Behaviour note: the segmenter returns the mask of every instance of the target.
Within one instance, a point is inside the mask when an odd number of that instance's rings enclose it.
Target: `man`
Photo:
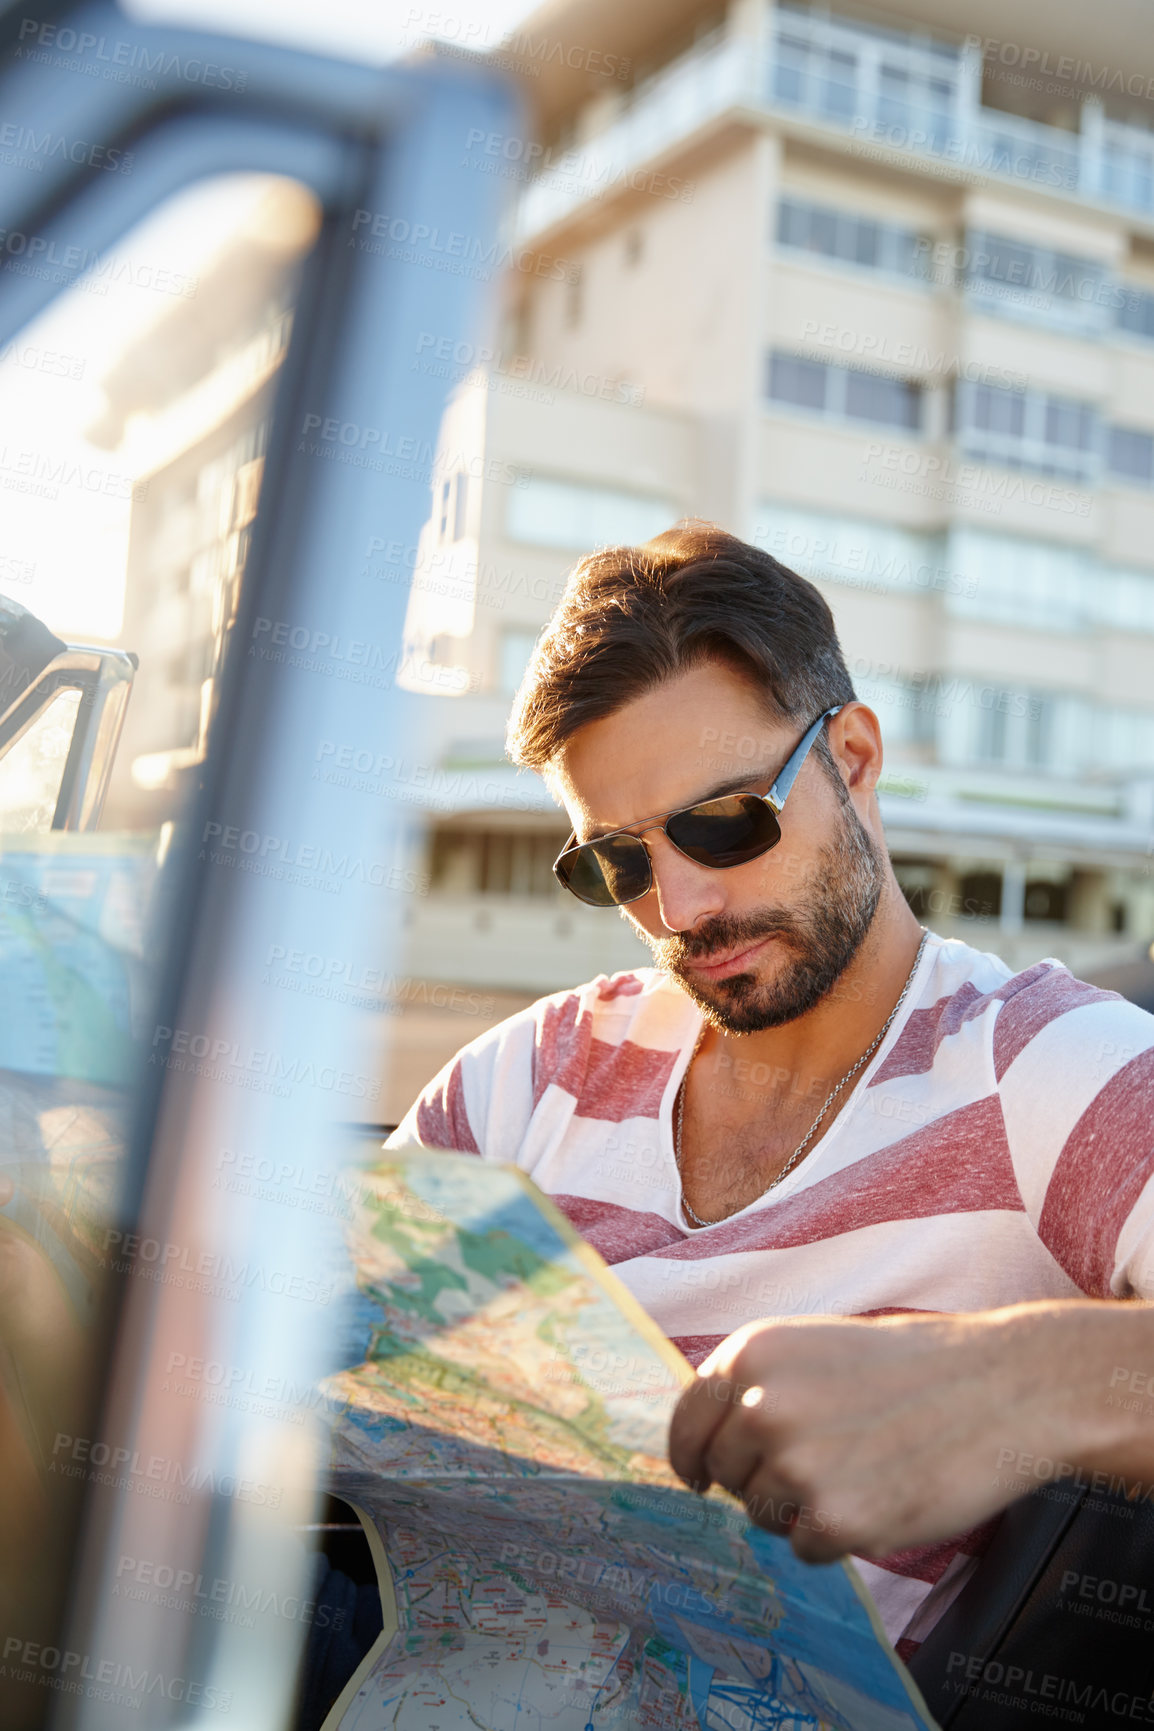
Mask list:
[[[891,1637],[908,1658],[974,1570],[1001,1509],[1045,1478],[1099,1470],[1129,1482],[1154,1480],[1154,1400],[1128,1398],[1154,1368],[1154,1311],[1141,1301],[1154,1296],[1154,1018],[1047,961],[1014,976],[998,958],[923,931],[903,898],[886,853],[876,794],[883,754],[877,717],[854,698],[828,607],[816,589],[765,554],[708,525],[686,524],[637,549],[612,548],[581,561],[535,653],[510,719],[510,755],[544,774],[574,826],[557,875],[582,901],[619,909],[651,949],[657,967],[606,978],[542,999],[466,1046],[425,1090],[394,1137],[519,1163],[554,1198],[700,1371],[672,1421],[671,1463],[690,1484],[721,1483],[812,1561],[854,1553]]]

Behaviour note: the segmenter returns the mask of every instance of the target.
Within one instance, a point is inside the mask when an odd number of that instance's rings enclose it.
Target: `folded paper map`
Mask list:
[[[364,1174],[349,1233],[358,1289],[351,1367],[325,1381],[332,1431],[332,1490],[357,1508],[374,1551],[385,1614],[384,1631],[332,1709],[324,1731],[606,1731],[830,1727],[842,1731],[934,1731],[917,1689],[889,1647],[863,1586],[845,1563],[816,1567],[798,1561],[786,1540],[757,1529],[728,1494],[695,1495],[674,1476],[666,1458],[667,1426],[680,1389],[694,1373],[592,1250],[520,1170],[449,1154],[387,1152]]]

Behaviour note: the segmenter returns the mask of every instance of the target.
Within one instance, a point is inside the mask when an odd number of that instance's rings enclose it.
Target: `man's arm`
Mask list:
[[[471,1122],[466,1097],[462,1054],[457,1054],[426,1086],[386,1142],[386,1147],[395,1148],[416,1145],[450,1150],[461,1153],[479,1154],[480,1150]]]
[[[423,1089],[385,1145],[390,1148],[418,1145],[499,1160],[517,1160],[533,1109],[533,1058],[538,1004],[534,1004],[491,1027],[464,1046],[442,1068]]]
[[[829,1561],[848,1552],[881,1557],[965,1531],[1046,1480],[1102,1475],[1101,1486],[1154,1496],[1154,1304],[1073,1300],[1030,1304],[958,1317],[812,1318],[752,1323],[725,1341],[702,1366],[674,1412],[669,1450],[675,1471],[698,1489],[716,1482],[741,1497],[757,1524],[791,1534],[794,1551],[808,1561]]]
[[[876,1557],[957,1535],[1047,1480],[1099,1474],[1150,1490],[1154,1477],[1154,1162],[1150,1112],[1154,1089],[1154,1019],[1133,1005],[1072,979],[1063,969],[1042,969],[1009,995],[993,1024],[988,1057],[1021,1201],[1042,1246],[1083,1297],[955,1315],[753,1322],[719,1346],[680,1403],[670,1432],[672,1464],[689,1481],[716,1481],[744,1497],[760,1524],[791,1533],[797,1554],[818,1561],[849,1551]],[[765,1390],[746,1406],[736,1388]],[[800,1506],[814,1512],[793,1524],[788,1517]]]

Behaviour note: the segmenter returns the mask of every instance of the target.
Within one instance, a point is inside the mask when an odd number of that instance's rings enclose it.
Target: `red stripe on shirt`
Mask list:
[[[1031,980],[1032,969],[1020,977],[1021,982],[999,1011],[994,1031],[994,1060],[996,1077],[1000,1081],[1008,1067],[1035,1036],[1048,1024],[1067,1011],[1095,1002],[1121,1001],[1119,994],[1096,988],[1074,978],[1066,970],[1050,968]]]
[[[983,1523],[954,1538],[934,1544],[907,1549],[884,1557],[870,1557],[866,1559],[891,1572],[907,1578],[917,1579],[935,1585],[959,1551],[968,1556],[980,1556],[985,1552],[1001,1519],[1000,1512]]]
[[[679,1055],[677,1050],[649,1048],[627,1040],[615,1044],[594,1037],[592,1016],[580,1014],[580,999],[572,993],[560,1003],[546,1003],[538,1032],[534,1056],[533,1101],[535,1108],[549,1085],[555,1085],[575,1098],[575,1116],[603,1122],[620,1122],[632,1117],[658,1118],[667,1082]]]
[[[952,1314],[938,1309],[918,1306],[883,1306],[855,1312],[840,1312],[839,1315],[852,1314],[865,1319],[876,1319],[891,1316],[916,1316],[925,1317]]]
[[[1101,993],[1072,978],[1064,969],[1040,962],[988,993],[980,993],[969,981],[927,1009],[913,1012],[889,1056],[869,1083],[871,1087],[900,1076],[930,1072],[941,1043],[995,1003],[1000,1005],[995,1025],[994,1042],[996,1075],[999,1080],[1010,1062],[1047,1021],[1082,1002],[1117,994]]]
[[[641,992],[644,984],[635,973],[628,971],[616,973],[600,983],[598,987],[598,997],[600,1001],[612,1000],[620,996],[631,996]]]
[[[1084,1292],[1094,1296],[1109,1297],[1119,1233],[1142,1190],[1154,1175],[1154,1140],[1150,1104],[1154,1091],[1154,1052],[1154,1048],[1138,1055],[1112,1077],[1090,1103],[1068,1136],[1053,1170],[1039,1221],[1038,1234],[1056,1260]],[[1094,1207],[1085,1205],[1092,1195]]]
[[[680,1335],[671,1337],[673,1343],[694,1367],[698,1366],[725,1340],[729,1338],[729,1333],[716,1334]],[[894,1315],[912,1315],[925,1316],[943,1314],[937,1311],[907,1307],[884,1307],[860,1312],[836,1312],[838,1321],[851,1314],[870,1319]],[[765,1320],[778,1320],[782,1313],[774,1313]]]
[[[1117,998],[1117,994],[1103,991],[1075,979],[1065,970],[1040,962],[992,992],[981,994],[969,981],[927,1009],[913,1012],[890,1054],[869,1083],[870,1088],[904,1075],[923,1074],[931,1070],[941,1043],[996,1002],[1000,1005],[994,1028],[995,1075],[999,1081],[1011,1062],[1038,1032],[1058,1015],[1087,1003]]]
[[[728,1334],[716,1334],[676,1336],[671,1337],[672,1343],[696,1369],[723,1341],[729,1338]]]
[[[547,1001],[543,1004],[533,1051],[533,1104],[534,1110],[550,1084],[555,1084],[576,1096],[586,1067],[586,1059],[592,1036],[592,1018],[580,1018],[580,997],[571,992],[561,1002]]]
[[[677,1227],[660,1215],[636,1211],[605,1201],[569,1194],[554,1193],[551,1199],[566,1215],[575,1228],[598,1252],[606,1263],[612,1265],[650,1252],[665,1245],[680,1241],[684,1236]]]
[[[454,1063],[442,1088],[438,1092],[426,1091],[419,1101],[416,1121],[418,1136],[423,1145],[479,1155],[480,1151],[473,1134],[465,1104],[460,1064]]]
[[[590,1042],[587,1069],[576,1101],[575,1115],[587,1119],[615,1122],[637,1117],[657,1119],[668,1081],[679,1055],[676,1051],[666,1051],[643,1047],[627,1040],[615,1045],[595,1039]]]
[[[1024,1211],[1007,1144],[1000,1102],[994,1094],[938,1118],[930,1125],[816,1183],[795,1196],[740,1219],[703,1230],[682,1244],[658,1254],[685,1259],[808,1245],[871,1225],[957,1213],[1000,1210]]]
[[[991,999],[967,981],[957,991],[942,998],[927,1009],[912,1012],[892,1050],[868,1085],[872,1087],[902,1076],[929,1072],[942,1040],[956,1032],[965,1022],[985,1009]]]

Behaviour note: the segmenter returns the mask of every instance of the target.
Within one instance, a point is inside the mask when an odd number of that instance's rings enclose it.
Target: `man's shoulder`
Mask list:
[[[938,1038],[970,1028],[976,1035],[983,1024],[991,1033],[995,1074],[999,1080],[1014,1061],[1045,1031],[1045,1049],[1055,1057],[1066,1051],[1074,1062],[1085,1062],[1086,1019],[1074,1013],[1094,1009],[1093,1023],[1112,1055],[1121,1055],[1124,1044],[1131,1056],[1154,1046],[1154,1017],[1118,994],[1078,978],[1058,959],[1050,956],[1015,972],[998,957],[956,940],[941,941],[932,976],[932,1005],[922,1014],[936,1021]]]
[[[686,1028],[695,1025],[696,1012],[685,995],[661,969],[646,967],[599,975],[573,988],[564,989],[537,1000],[522,1013],[536,1028],[539,1040],[546,1029],[556,1038],[566,1028],[581,1041],[595,1040],[616,1045],[628,1040],[651,1046],[677,1046],[684,1040]]]
[[[484,1032],[465,1049],[479,1054],[518,1051],[550,1066],[563,1064],[576,1047],[587,1050],[593,1040],[613,1046],[629,1042],[664,1049],[677,1048],[695,1033],[697,1013],[684,993],[660,969],[644,967],[605,974],[538,998]]]

